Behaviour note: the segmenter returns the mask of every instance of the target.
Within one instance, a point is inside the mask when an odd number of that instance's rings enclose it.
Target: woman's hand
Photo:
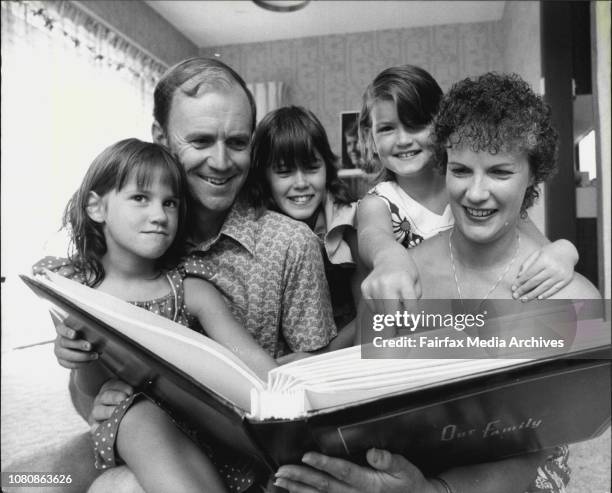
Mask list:
[[[528,301],[534,299],[544,299],[553,295],[568,284],[573,279],[574,267],[578,259],[578,254],[574,245],[566,240],[559,240],[542,247],[527,258],[520,268],[518,275],[512,287],[513,298]]]
[[[110,418],[117,405],[118,405],[133,394],[133,389],[129,384],[117,379],[111,379],[103,384],[94,400],[93,407],[89,417],[88,421],[94,428],[101,422]]]
[[[302,459],[306,466],[300,465],[287,465],[280,467],[276,474],[276,480],[275,485],[287,489],[292,493],[318,493],[322,492],[335,493],[439,493],[443,492],[442,486],[435,481],[429,482],[414,465],[400,455],[395,455],[385,450],[371,449],[367,452],[366,459],[372,468],[362,467],[348,461],[311,452],[307,453]]]

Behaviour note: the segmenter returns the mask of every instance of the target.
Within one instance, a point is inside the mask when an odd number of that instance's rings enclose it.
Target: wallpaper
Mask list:
[[[362,92],[376,74],[390,66],[409,63],[423,67],[437,79],[443,90],[447,90],[453,82],[461,78],[492,70],[503,70],[503,32],[500,21],[483,23],[455,24],[316,37],[217,47],[201,49],[201,54],[211,56],[215,53],[221,53],[220,59],[236,69],[247,82],[259,82],[273,80],[284,81],[288,88],[288,103],[305,106],[317,115],[327,130],[333,150],[339,154],[341,141],[339,114],[343,111],[360,110]]]
[[[519,73],[537,92],[541,92],[540,81],[541,71],[540,30],[540,4],[536,2],[507,2],[502,20],[502,29],[504,37],[504,71]]]

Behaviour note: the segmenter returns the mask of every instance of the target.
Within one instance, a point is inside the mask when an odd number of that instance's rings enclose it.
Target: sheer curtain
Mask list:
[[[17,274],[29,270],[29,266],[45,251],[60,254],[65,253],[65,242],[57,234],[64,206],[79,184],[90,162],[104,147],[122,138],[133,137],[150,140],[150,126],[152,119],[152,91],[157,80],[166,67],[146,54],[69,2],[2,2],[2,133],[1,137],[2,159],[1,184],[2,239],[3,313],[3,336],[7,336],[4,327],[25,308]]]
[[[279,81],[269,81],[267,82],[250,83],[246,85],[253,95],[255,100],[257,112],[257,123],[268,113],[285,105],[287,97],[286,96],[287,89],[284,83]]]

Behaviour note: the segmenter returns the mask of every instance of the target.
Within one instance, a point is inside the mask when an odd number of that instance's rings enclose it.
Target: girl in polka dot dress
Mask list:
[[[187,182],[183,169],[163,147],[133,139],[126,139],[108,147],[92,163],[80,187],[67,206],[63,224],[70,228],[73,249],[68,259],[45,258],[33,270],[40,273],[45,268],[69,274],[73,279],[205,333],[234,352],[262,378],[277,364],[233,318],[223,299],[213,286],[199,278],[185,278],[175,266],[182,250],[186,221]],[[130,397],[115,409],[110,419],[99,424],[93,432],[96,466],[102,470],[124,461],[147,492],[166,492],[239,491],[247,489],[254,481],[227,465],[219,465],[213,454],[204,453],[205,445],[194,443],[163,410],[143,396]],[[62,338],[65,350],[59,363],[76,369],[76,384],[89,395],[95,396],[109,376],[97,360],[97,353],[78,351],[90,343],[85,340]]]

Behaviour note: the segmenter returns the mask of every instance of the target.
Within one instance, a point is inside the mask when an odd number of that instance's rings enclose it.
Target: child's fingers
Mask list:
[[[538,299],[546,299],[552,296],[557,293],[560,289],[566,285],[565,281],[560,281],[555,284],[550,288],[538,296]]]
[[[513,284],[517,288],[526,283],[541,275],[546,270],[544,266],[540,264],[530,266],[529,268],[519,275],[518,275]]]
[[[523,283],[517,286],[515,290],[513,290],[513,299],[521,299],[526,298],[526,300],[532,299],[539,294],[545,290],[552,286],[552,284],[548,284],[544,285],[544,290],[538,291],[534,297],[533,291],[538,289],[539,286],[546,282],[551,281],[543,270],[536,275],[527,280]]]
[[[91,419],[97,422],[108,420],[112,415],[115,409],[116,409],[116,405],[106,406],[108,405],[96,404],[93,408],[91,412]]]
[[[546,279],[545,269],[541,267],[531,266],[528,270],[517,276],[512,285],[511,288],[513,292],[521,290],[521,294],[534,288],[533,280],[536,279],[542,280]],[[527,289],[526,290],[525,285],[528,285]]]
[[[99,395],[104,392],[111,391],[115,391],[123,393],[126,397],[133,395],[133,387],[127,383],[121,380],[114,378],[116,379],[111,379],[105,382],[102,386],[99,392]]]
[[[56,346],[58,345],[63,348],[69,349],[73,349],[84,352],[89,352],[93,349],[91,343],[83,339],[71,339],[63,336],[56,338]]]
[[[63,323],[57,323],[55,327],[56,329],[56,333],[60,336],[70,339],[75,339],[78,335],[77,331],[69,327]]]
[[[72,370],[79,368],[97,359],[98,359],[98,353],[84,353],[80,351],[74,351],[69,349],[61,348],[55,350],[55,356],[60,365],[65,368],[69,368]]]
[[[517,276],[517,280],[522,278],[521,282],[530,277],[531,276],[527,273],[532,266],[538,257],[540,252],[536,251],[531,254],[521,265]],[[535,274],[534,271],[531,275]],[[525,278],[526,272],[527,276]]]
[[[99,403],[108,406],[114,406],[118,405],[130,396],[126,393],[121,391],[115,390],[109,390],[103,392],[99,394]]]
[[[78,356],[70,356],[67,358],[63,358],[59,356],[57,358],[59,364],[63,367],[69,369],[78,369],[83,367],[88,364],[93,360],[97,358],[97,354],[94,353],[91,357],[88,358],[83,361],[77,361]]]
[[[548,289],[552,287],[553,281],[547,280],[537,285],[534,289],[533,289],[520,295],[520,301],[530,301],[535,299],[539,299],[542,294]]]
[[[98,354],[91,351],[91,344],[88,342],[81,339],[73,340],[58,336],[54,345],[54,353],[60,365],[66,368],[73,369],[79,368],[92,361],[98,358]]]

